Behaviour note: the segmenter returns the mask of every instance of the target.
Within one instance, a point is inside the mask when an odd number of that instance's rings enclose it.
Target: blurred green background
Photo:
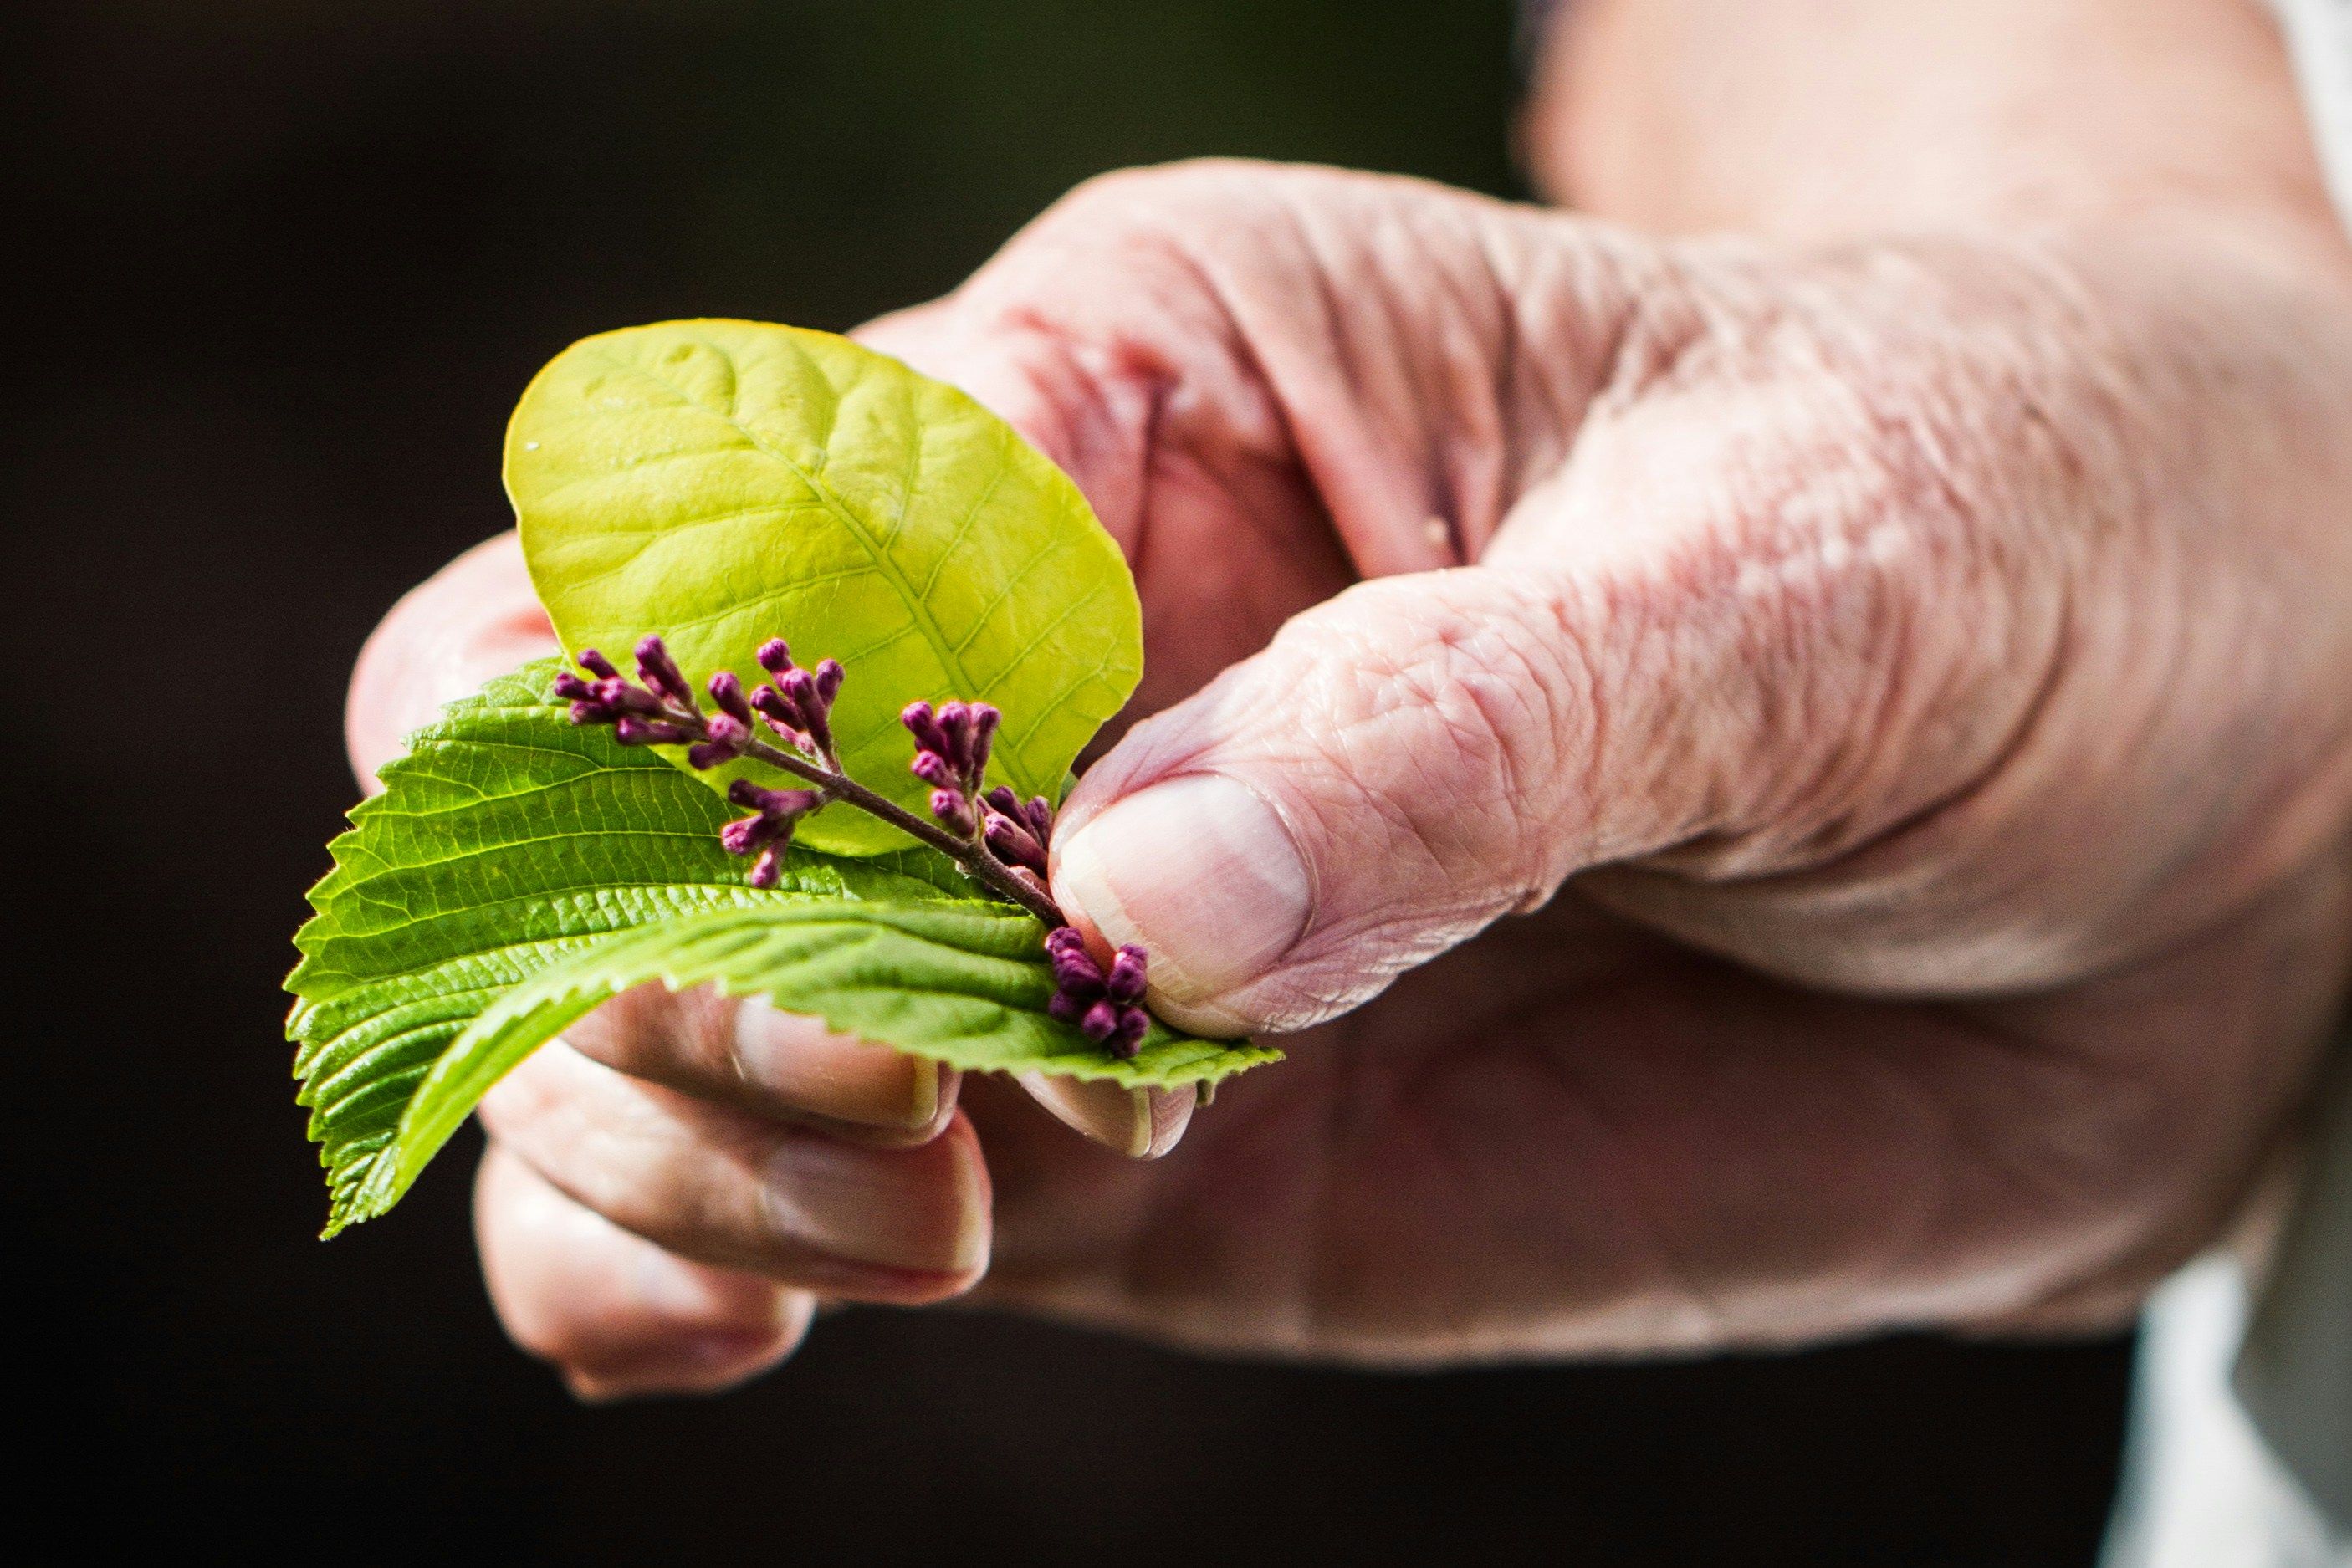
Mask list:
[[[340,753],[341,685],[362,637],[398,592],[507,520],[496,477],[501,422],[530,371],[573,337],[638,319],[729,313],[835,328],[946,289],[1068,185],[1106,167],[1211,152],[1313,160],[1411,172],[1510,195],[1511,16],[1501,5],[1265,0],[763,3],[743,0],[16,3],[0,19],[15,298],[0,484],[21,716],[0,739],[21,961],[0,1195],[12,1278],[27,1304],[14,1415],[38,1456],[20,1479],[21,1530],[53,1521],[97,1551],[158,1525],[257,1557],[376,1562],[426,1552],[686,1563],[714,1553],[835,1563],[1006,1552],[1020,1561],[2074,1565],[2089,1560],[2113,1479],[2126,1346],[1984,1347],[1917,1340],[1696,1365],[1519,1369],[1402,1378],[1198,1361],[1101,1337],[957,1311],[832,1317],[782,1374],[721,1401],[582,1411],[498,1336],[473,1271],[463,1145],[393,1218],[317,1247],[323,1202],[278,1037],[288,939],[352,787]],[[139,727],[75,718],[110,695],[153,709]]]

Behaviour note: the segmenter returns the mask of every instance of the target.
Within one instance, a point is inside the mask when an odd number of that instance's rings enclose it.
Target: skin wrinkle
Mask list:
[[[1586,298],[1581,278],[1551,278],[1546,267],[1564,266],[1554,252],[1514,265],[1496,225],[1484,224],[1475,229],[1483,264],[1505,296],[1507,329],[1502,340],[1514,366],[1527,364],[1543,406],[1533,413],[1516,397],[1506,403],[1518,417],[1505,421],[1507,443],[1516,451],[1534,447],[1524,461],[1509,469],[1517,495],[1506,503],[1492,537],[1472,541],[1475,557],[1483,560],[1514,519],[1557,486],[1556,472],[1538,462],[1539,456],[1564,466],[1586,430],[1636,319],[1633,309],[1601,309]],[[1544,332],[1528,326],[1523,313],[1544,307],[1558,308],[1569,298],[1577,303]],[[1528,351],[1534,340],[1559,341],[1566,351],[1546,357]],[[1559,367],[1551,376],[1540,373],[1546,362]],[[1601,337],[1589,337],[1597,322]]]
[[[1401,374],[1395,353],[1357,353],[1351,327],[1366,308],[1376,313],[1375,343],[1424,346],[1425,326],[1401,319],[1388,274],[1398,252],[1412,239],[1386,210],[1375,214],[1354,246],[1335,246],[1314,213],[1292,200],[1274,204],[1298,248],[1323,305],[1325,326],[1321,338],[1331,345],[1339,373],[1317,378],[1327,385],[1361,389],[1370,410],[1394,410],[1419,458],[1402,465],[1423,486],[1414,501],[1418,511],[1452,520],[1460,515],[1448,488],[1422,378]],[[1402,562],[1375,559],[1365,540],[1391,544],[1393,531],[1368,508],[1360,529],[1340,525],[1358,569],[1368,577],[1394,571]],[[1394,444],[1383,433],[1334,421],[1332,427],[1383,451]],[[1349,293],[1363,303],[1355,311],[1344,311],[1334,290],[1340,280],[1361,284]],[[1322,466],[1328,486],[1345,493],[1330,477],[1349,468],[1370,468],[1371,462],[1343,464],[1335,458]],[[1323,355],[1300,354],[1301,368],[1325,369]],[[1432,273],[1431,258],[1416,254],[1409,272]],[[1294,382],[1289,401],[1304,402],[1304,374]],[[1415,552],[1409,535],[1396,551],[1409,560]],[[1303,427],[1312,431],[1320,422],[1307,421]]]
[[[1362,434],[1349,419],[1317,420],[1292,413],[1286,418],[1303,466],[1318,489],[1337,501],[1328,514],[1353,565],[1362,575],[1377,575],[1383,564],[1371,544],[1383,537],[1376,516],[1366,516],[1351,497],[1354,464],[1344,460],[1348,448],[1360,449]],[[1398,389],[1391,377],[1378,375],[1357,355],[1349,334],[1341,326],[1349,317],[1335,293],[1331,273],[1309,224],[1292,203],[1278,200],[1271,204],[1307,262],[1302,273],[1311,286],[1324,326],[1315,340],[1328,349],[1337,374],[1320,379],[1323,384],[1372,389],[1394,395],[1400,389],[1408,400],[1419,394],[1412,382]],[[1312,413],[1323,402],[1304,396],[1316,387],[1284,378],[1276,365],[1261,353],[1255,358],[1278,406]],[[1370,307],[1386,314],[1385,342],[1412,342],[1415,339],[1396,321],[1386,288],[1373,286],[1360,291]],[[1221,286],[1216,294],[1241,322],[1249,319],[1244,305]],[[1429,469],[1425,460],[1421,467],[1424,488],[1412,507],[1426,517],[1433,503],[1427,486]],[[1188,260],[1205,276],[1213,276],[1214,259],[1188,252]],[[1280,346],[1285,336],[1277,327],[1244,334]],[[1303,354],[1297,358],[1318,368],[1327,361],[1323,355]]]
[[[1382,279],[1375,298],[1391,341],[1416,342],[1433,368],[1431,374],[1405,377],[1403,395],[1423,458],[1420,465],[1428,488],[1428,514],[1443,522],[1447,542],[1439,547],[1404,534],[1402,553],[1424,569],[1453,564],[1465,559],[1461,541],[1472,532],[1490,530],[1499,511],[1499,472],[1506,447],[1497,378],[1496,311],[1479,309],[1473,292],[1475,280],[1462,277],[1456,261],[1477,258],[1476,246],[1459,243],[1472,225],[1461,214],[1392,210],[1383,213],[1372,233],[1398,235],[1392,249],[1374,252]],[[1400,319],[1400,308],[1417,293],[1425,293],[1430,302],[1417,323]],[[1417,275],[1429,280],[1420,291],[1409,280]]]
[[[1523,804],[1536,798],[1530,777],[1554,771],[1559,753],[1566,749],[1565,737],[1554,729],[1548,755],[1522,758],[1523,742],[1541,743],[1549,726],[1529,716],[1530,710],[1546,705],[1528,700],[1528,692],[1544,690],[1534,659],[1503,637],[1493,638],[1499,657],[1481,659],[1459,648],[1457,632],[1441,632],[1441,643],[1455,650],[1465,668],[1454,682],[1473,717],[1450,725],[1463,739],[1465,751],[1480,746],[1491,751],[1499,796],[1492,812],[1501,819],[1503,841],[1516,840],[1503,859],[1504,865],[1540,866],[1545,832]],[[1549,885],[1527,889],[1514,897],[1507,883],[1496,890],[1504,914],[1531,898],[1548,897],[1559,879],[1546,878]],[[1519,664],[1527,678],[1526,691],[1513,686],[1507,666]]]
[[[1948,468],[1948,463],[1928,463],[1928,471],[1943,488],[1950,501],[1957,501],[1957,491],[1953,489],[1947,473],[1938,473],[1939,468]],[[1817,550],[1821,546],[1817,538],[1801,538],[1793,541],[1801,548],[1806,548],[1806,550]],[[1739,550],[1745,555],[1752,555],[1752,550],[1756,550],[1754,542]],[[1771,507],[1761,507],[1761,512],[1768,516],[1771,511]],[[1783,564],[1788,564],[1788,557],[1783,557]]]
[[[1667,1232],[1651,1203],[1636,1198],[1614,1206],[1614,1212],[1633,1218],[1642,1255],[1649,1260],[1665,1284],[1669,1299],[1682,1306],[1689,1322],[1670,1333],[1656,1336],[1661,1342],[1694,1347],[1730,1343],[1734,1317],[1704,1281],[1705,1272],[1685,1260],[1667,1239]],[[1643,1166],[1640,1145],[1609,1121],[1589,1078],[1576,1071],[1571,1047],[1559,1045],[1533,1053],[1539,1067],[1562,1084],[1562,1101],[1579,1113],[1584,1124],[1632,1153],[1633,1158],[1591,1162],[1626,1190],[1638,1191],[1633,1176]],[[1517,1021],[1524,1027],[1540,1021],[1530,1015]]]
[[[2092,1175],[2067,1176],[2043,1167],[2046,1150],[2012,1150],[2000,1126],[1979,1126],[1970,1107],[1951,1099],[1939,1086],[1917,1085],[1911,1101],[1939,1129],[1937,1135],[1953,1153],[1932,1163],[1949,1178],[1947,1206],[1957,1211],[1980,1210],[1987,1206],[1979,1195],[1958,1195],[1958,1179],[1991,1177],[1989,1185],[2004,1194],[2000,1205],[2037,1218],[2032,1223],[2043,1235],[2069,1237],[2068,1246],[2054,1250],[2045,1243],[2042,1267],[2048,1274],[2018,1280],[2010,1288],[2017,1299],[2000,1303],[1990,1310],[2005,1311],[2087,1277],[2111,1262],[2121,1246],[2101,1247],[2095,1237],[2075,1236],[2084,1218],[2104,1218],[2114,1230],[2132,1229],[2128,1216],[2100,1206],[2100,1182]],[[1970,1020],[1967,1037],[1971,1044],[2011,1057],[2010,1067],[2043,1074],[2064,1061],[2021,1048],[1977,1020]],[[1892,1052],[1874,1064],[1886,1074],[1924,1073],[1924,1066]],[[2077,1103],[2099,1104],[2104,1112],[2111,1102],[2084,1100]]]
[[[1349,1339],[1347,1287],[1353,1272],[1333,1247],[1339,1228],[1331,1215],[1352,1196],[1339,1177],[1342,1166],[1338,1153],[1351,1133],[1370,1120],[1363,1108],[1373,1098],[1369,1082],[1378,1070],[1378,1056],[1360,1057],[1351,1061],[1336,1051],[1331,1055],[1330,1080],[1317,1123],[1323,1153],[1307,1207],[1310,1217],[1305,1245],[1297,1249],[1301,1262],[1294,1351],[1324,1343],[1346,1343]]]
[[[1818,1285],[1796,1287],[1820,1298],[1810,1304],[1810,1313],[1837,1318],[1852,1312],[1852,1293],[1836,1288],[1837,1274],[1853,1266],[1853,1239],[1841,1239],[1829,1254],[1833,1260]],[[1769,1300],[1790,1288],[1783,1284],[1778,1292],[1767,1290],[1765,1301],[1752,1301],[1736,1313],[1726,1306],[1717,1306],[1718,1316],[1732,1337],[1721,1343],[1770,1343],[1776,1315]],[[1917,1092],[1916,1080],[1895,1072],[1874,1056],[1863,1056],[1858,1062],[1863,1073],[1850,1091],[1900,1085],[1903,1103],[1909,1104]],[[1906,1172],[1922,1164],[1908,1137],[1899,1135],[1893,1141],[1903,1153]],[[1885,1234],[1874,1226],[1861,1260],[1885,1254]],[[1916,1223],[1925,1226],[1937,1206],[1915,1198],[1911,1209],[1922,1217]],[[1841,1326],[1848,1332],[1886,1326],[1882,1319],[1858,1323],[1846,1317]],[[1908,1127],[1910,1119],[1895,1115],[1874,1115],[1872,1119],[1890,1127]],[[1773,1282],[1770,1270],[1746,1281],[1749,1292]],[[1735,1249],[1753,1246],[1752,1239],[1741,1233],[1729,1238]],[[1933,1279],[1946,1265],[1940,1257],[1923,1276]],[[1948,1228],[1945,1231],[1945,1248],[1948,1253],[1950,1239]]]
[[[1519,432],[1528,423],[1505,412],[1518,403],[1521,346],[1515,300],[1504,290],[1486,246],[1486,223],[1458,220],[1450,237],[1467,237],[1466,267],[1459,269],[1438,261],[1434,272],[1440,292],[1486,350],[1484,359],[1465,361],[1458,352],[1448,356],[1450,420],[1425,418],[1435,459],[1432,466],[1451,503],[1439,513],[1447,525],[1448,543],[1441,565],[1458,565],[1472,558],[1470,539],[1485,540],[1499,529],[1518,470]]]
[[[1460,565],[1478,559],[1507,514],[1512,494],[1525,491],[1529,467],[1520,433],[1540,427],[1538,422],[1509,415],[1528,400],[1528,389],[1522,382],[1539,382],[1539,376],[1523,361],[1527,351],[1518,297],[1504,283],[1490,245],[1488,227],[1482,223],[1470,230],[1494,314],[1490,374],[1491,422],[1485,431],[1493,453],[1476,484],[1465,487],[1479,498],[1475,507],[1460,507],[1447,520],[1449,538],[1444,565]],[[1456,461],[1465,446],[1475,448],[1475,443],[1456,440]]]
[[[2238,923],[2241,927],[2279,926],[2294,934],[2294,946],[2253,949],[2267,974],[2244,978],[2241,987],[2263,1010],[2290,1012],[2290,1018],[2246,1019],[2248,1034],[2260,1034],[2266,1024],[2305,1042],[2302,1051],[2287,1062],[2273,1061],[2258,1098],[2271,1109],[2239,1129],[2219,1181],[2208,1180],[2202,1192],[2187,1191],[2182,1198],[2192,1207],[2117,1260],[2116,1272],[2128,1263],[2143,1271],[2124,1276],[2147,1286],[2179,1264],[2240,1211],[2263,1166],[2265,1149],[2274,1148],[2300,1108],[2290,1092],[2299,1066],[2306,1071],[2319,1051],[2319,1031],[2352,990],[2352,959],[2336,942],[2335,953],[2304,951],[2318,946],[2309,933],[2340,931],[2352,925],[2352,850],[2342,865],[2318,867],[2303,886],[2283,890],[2266,907],[2249,911]],[[2067,1055],[2063,1035],[2047,1028],[2021,1036],[1999,1021],[2015,1004],[1970,1004],[1960,1010],[1973,1026],[2018,1041],[2021,1051],[2042,1058]],[[2232,1077],[2229,1060],[2190,1055],[2207,1069],[2195,1091],[2176,1096],[2181,1109],[2214,1114],[2242,1084]],[[2113,983],[2128,987],[2159,972],[2172,955],[2158,955]],[[2067,1285],[2066,1291],[2089,1291],[2098,1275],[2095,1270]],[[2321,913],[2317,922],[2294,922],[2297,910],[2307,904]],[[2252,946],[2246,937],[2226,935],[2207,944]],[[2177,1161],[2166,1168],[2188,1176],[2189,1170]],[[2312,974],[2330,977],[2311,988]]]
[[[2027,741],[2063,669],[2067,643],[2062,627],[2042,659],[2021,661],[2012,653],[2000,659],[2000,666],[2012,672],[2040,664],[2042,674],[2033,682],[2007,740],[1995,742],[1991,754],[1969,774],[1966,771],[1940,795],[1865,834],[1851,822],[1823,824],[1794,852],[1816,867],[1876,841],[1892,841],[1906,825],[1932,815],[1944,805],[1963,799],[1985,779],[1998,776],[2006,761]],[[1965,694],[1948,694],[1940,701],[1919,704],[1921,717],[1897,725],[1897,712],[1913,694],[1902,675],[1906,671],[1934,667],[1917,651],[1910,632],[1918,617],[1905,612],[1911,601],[1881,592],[1873,600],[1881,618],[1872,638],[1886,676],[1878,688],[1878,701],[1870,721],[1857,727],[1860,733],[1876,735],[1905,734],[1927,725],[1937,713],[1968,711]],[[1854,767],[1867,767],[1867,758],[1854,758]],[[1850,797],[1851,790],[1823,791]]]
[[[1496,710],[1508,702],[1506,694],[1487,694],[1489,676],[1500,679],[1496,657],[1519,662],[1525,653],[1509,633],[1487,626],[1469,631],[1446,620],[1421,649],[1430,662],[1367,673],[1382,687],[1385,702],[1370,721],[1386,728],[1426,717],[1453,736],[1453,755],[1478,758],[1469,772],[1494,793],[1491,800],[1469,800],[1445,792],[1444,779],[1430,779],[1421,789],[1368,791],[1400,800],[1414,840],[1429,847],[1432,861],[1450,882],[1470,866],[1491,866],[1500,843],[1503,864],[1533,864],[1532,844],[1549,813],[1524,783],[1531,771],[1517,756],[1520,727]],[[1385,755],[1430,756],[1429,747],[1385,745],[1376,733],[1370,749]],[[1485,830],[1465,841],[1455,823]],[[1464,644],[1473,637],[1488,646],[1475,654]],[[1423,804],[1441,810],[1426,817],[1412,809]],[[1500,840],[1489,836],[1497,822],[1505,831]]]
[[[1312,467],[1280,391],[1253,340],[1244,333],[1236,333],[1232,340],[1233,351],[1245,379],[1265,391],[1266,405],[1280,434],[1283,448],[1305,472]],[[1177,234],[1164,234],[1160,236],[1167,256],[1181,267],[1228,322],[1236,319],[1216,277],[1207,264],[1191,251]],[[1325,298],[1320,304],[1328,310],[1330,302]]]

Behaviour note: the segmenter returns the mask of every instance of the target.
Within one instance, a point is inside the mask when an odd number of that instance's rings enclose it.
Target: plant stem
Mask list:
[[[961,839],[852,779],[831,757],[830,767],[754,738],[744,747],[742,755],[772,766],[819,787],[828,799],[844,801],[895,827],[955,860],[967,875],[1037,916],[1050,929],[1068,924],[1056,904],[1046,894],[1013,874],[976,839]],[[689,716],[674,711],[673,718],[685,723]],[[700,715],[694,715],[692,724],[699,729]]]

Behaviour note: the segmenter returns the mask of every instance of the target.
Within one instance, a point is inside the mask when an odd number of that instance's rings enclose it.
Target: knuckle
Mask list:
[[[1333,170],[1244,159],[1210,157],[1123,168],[1095,175],[1078,183],[1049,207],[1041,224],[1076,224],[1113,231],[1139,224],[1150,229],[1202,232],[1190,220],[1232,216],[1235,209],[1264,205],[1349,184],[1352,177]]]
[[[1308,672],[1300,709],[1315,716],[1314,747],[1340,799],[1370,808],[1448,886],[1479,889],[1501,909],[1546,897],[1565,873],[1551,862],[1573,801],[1575,763],[1591,732],[1589,681],[1572,639],[1537,591],[1499,592],[1499,583],[1483,574],[1375,581],[1348,591],[1321,623],[1294,622]]]
[[[486,1129],[497,1135],[519,1140],[551,1123],[577,1113],[575,1096],[558,1054],[568,1048],[561,1041],[551,1041],[515,1065],[482,1096],[477,1113]]]
[[[564,1040],[582,1054],[624,1072],[675,1086],[717,1075],[732,1076],[736,1071],[730,1005],[710,987],[675,993],[659,982],[650,982],[616,996],[566,1030]]]
[[[1670,726],[1626,723],[1613,731],[1675,739],[1674,749],[1631,744],[1610,759],[1612,795],[1662,793],[1680,831],[1648,849],[1674,849],[1677,863],[1712,877],[1759,873],[1836,856],[1969,789],[2028,718],[2058,657],[2086,509],[2064,367],[2036,362],[2015,329],[1962,331],[1934,298],[1897,314],[1870,279],[1807,295],[1703,288],[1672,353],[1625,382],[1626,407],[1598,408],[1570,494],[1575,521],[1638,514],[1663,547],[1612,562],[1591,582],[1607,655],[1636,676],[1608,683],[1621,704],[1641,690],[1683,691],[1692,706]]]

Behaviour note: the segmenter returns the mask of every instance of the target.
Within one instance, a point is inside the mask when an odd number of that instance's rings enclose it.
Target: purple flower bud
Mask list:
[[[1093,1001],[1105,994],[1105,977],[1081,942],[1047,948],[1049,962],[1059,989],[1082,1000]]]
[[[950,701],[940,707],[936,716],[946,744],[938,747],[962,778],[972,777],[972,717],[970,706],[960,701]]]
[[[1063,925],[1048,933],[1043,944],[1049,955],[1062,950],[1074,948],[1083,953],[1085,946],[1083,936],[1074,926]]]
[[[935,751],[919,749],[910,763],[909,770],[915,777],[936,788],[946,789],[953,787],[957,780],[952,769],[944,758]]]
[[[698,706],[689,685],[659,635],[648,634],[635,645],[637,673],[642,683],[659,695],[686,708],[694,709]]]
[[[784,695],[803,717],[803,726],[820,754],[829,755],[834,747],[827,706],[810,671],[795,668],[779,676],[777,682]]]
[[[985,842],[999,860],[1008,865],[1020,865],[1040,873],[1045,871],[1046,863],[1044,849],[1025,829],[1011,817],[992,811],[987,814],[983,831]]]
[[[1048,1001],[1047,1011],[1050,1016],[1062,1022],[1076,1025],[1085,1014],[1091,1004],[1070,992],[1057,989]]]
[[[829,706],[836,696],[845,678],[845,669],[835,659],[826,658],[816,666],[814,672],[819,694],[823,701]]]
[[[644,716],[658,716],[665,712],[660,700],[651,693],[618,676],[597,680],[592,689],[592,699],[619,712],[635,713]]]
[[[569,702],[591,701],[594,692],[589,683],[569,671],[556,674],[552,685],[552,695],[558,698]]]
[[[784,695],[774,686],[764,685],[751,693],[748,700],[771,727],[797,746],[806,747],[808,741],[801,714]]]
[[[615,723],[615,737],[623,745],[665,744],[681,744],[689,738],[688,733],[676,723],[646,720],[631,715],[623,715]]]
[[[762,810],[772,815],[782,815],[795,820],[816,809],[824,802],[822,793],[815,789],[789,789],[768,791],[762,801]]]
[[[929,796],[929,809],[936,819],[959,839],[969,839],[975,829],[967,798],[953,789],[935,789]]]
[[[946,756],[948,744],[944,731],[940,727],[929,703],[918,701],[908,706],[901,713],[900,723],[912,734],[919,748]]]
[[[774,821],[762,814],[731,821],[721,827],[719,836],[721,844],[730,853],[740,856],[751,854],[770,843],[784,831],[783,824]]]
[[[710,678],[707,685],[709,695],[720,708],[748,728],[753,718],[753,713],[739,678],[732,671],[720,671]]]
[[[748,728],[731,715],[721,713],[711,717],[706,724],[706,740],[688,748],[688,765],[698,770],[709,768],[735,759],[741,755],[751,737]]]
[[[1079,1019],[1078,1027],[1089,1039],[1098,1043],[1108,1042],[1118,1031],[1123,1009],[1116,1003],[1104,999],[1094,1003]]]
[[[1038,795],[1028,801],[1021,813],[1031,831],[1041,844],[1050,845],[1055,817],[1054,807],[1046,798]]]
[[[610,724],[617,717],[615,711],[606,705],[590,700],[573,701],[569,709],[571,722],[576,726]]]
[[[756,657],[760,664],[772,674],[778,674],[793,667],[789,644],[782,638],[771,638],[762,643],[757,651]]]
[[[1000,785],[987,789],[983,798],[993,810],[1027,826],[1023,807],[1016,794],[1008,787]]]
[[[758,811],[767,818],[778,821],[793,821],[814,809],[822,800],[818,790],[807,789],[772,789],[763,788],[747,779],[737,779],[730,784],[728,799],[740,807]]]
[[[781,877],[782,859],[778,850],[772,847],[763,852],[746,876],[747,884],[759,889],[770,889],[776,886]]]
[[[1129,1006],[1122,1010],[1116,1028],[1108,1039],[1102,1042],[1111,1054],[1121,1060],[1130,1060],[1137,1055],[1150,1027],[1150,1015],[1141,1008]]]
[[[976,703],[971,706],[971,758],[969,770],[976,780],[985,770],[994,736],[1002,718],[1001,712],[990,704]]]
[[[1118,950],[1105,981],[1106,989],[1109,997],[1119,1003],[1131,1005],[1140,1002],[1145,992],[1148,956],[1145,948],[1129,943]]]
[[[587,648],[579,651],[575,656],[576,662],[581,667],[600,679],[613,679],[618,677],[619,673],[616,667],[596,649]]]

